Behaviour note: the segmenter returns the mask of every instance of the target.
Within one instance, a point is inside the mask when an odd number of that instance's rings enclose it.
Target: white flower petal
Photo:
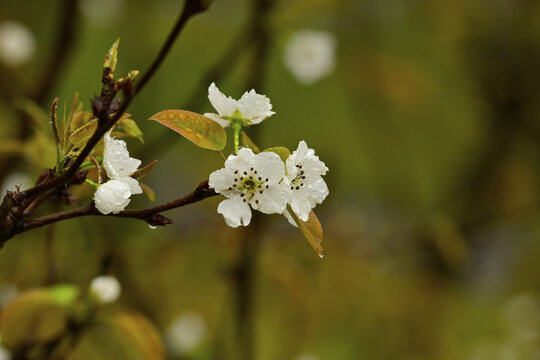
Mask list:
[[[253,165],[257,170],[259,175],[264,179],[268,178],[270,184],[276,184],[284,177],[285,173],[285,166],[283,162],[277,153],[264,151],[254,156]]]
[[[245,92],[238,102],[238,109],[242,114],[245,119],[249,119],[253,124],[257,124],[261,122],[275,113],[272,111],[272,105],[269,98],[264,95],[257,94],[253,88],[250,92]]]
[[[232,198],[222,201],[218,206],[218,213],[222,214],[228,226],[235,228],[241,225],[246,226],[250,224],[252,213],[251,215],[251,210],[248,204],[244,202],[240,196],[236,196]]]
[[[140,194],[143,192],[141,186],[140,188],[139,182],[135,179],[131,177],[127,176],[129,177],[124,177],[116,179],[125,183],[125,184],[129,186],[131,194]]]
[[[253,164],[255,157],[256,156],[251,149],[247,148],[241,148],[236,156],[233,154],[229,156],[225,163],[225,167],[233,170],[233,171],[237,170],[241,172],[251,168]]]
[[[289,211],[290,210],[286,210],[283,214],[287,219],[289,223],[290,224],[294,226],[294,227],[298,227],[298,226]]]
[[[209,186],[215,190],[216,192],[221,194],[227,191],[228,188],[231,187],[234,182],[235,175],[232,169],[226,168],[222,168],[211,173],[209,177]]]
[[[110,131],[104,135],[104,139],[105,147],[103,165],[110,179],[115,179],[131,175],[141,165],[141,160],[130,157],[125,141],[111,138]]]
[[[279,213],[283,213],[285,211],[289,197],[289,192],[287,186],[282,184],[277,184],[264,190],[262,194],[257,192],[250,201],[251,206],[255,209],[267,214]]]
[[[119,180],[109,180],[109,181],[99,186],[94,195],[94,200],[95,206],[102,214],[117,213],[124,210],[125,207],[129,204],[131,193],[130,185],[123,181]]]
[[[216,83],[212,83],[208,90],[208,97],[212,105],[216,110],[220,116],[231,116],[238,107],[237,101],[230,97],[226,97],[222,92],[221,93],[215,84]]]
[[[294,194],[292,200],[290,203],[292,209],[297,216],[303,221],[307,221],[309,217],[309,213],[310,213],[312,209],[311,204],[308,198],[307,197],[299,196],[294,196]]]
[[[216,122],[224,128],[230,126],[230,122],[231,121],[222,119],[219,115],[211,113],[206,113],[202,115]]]

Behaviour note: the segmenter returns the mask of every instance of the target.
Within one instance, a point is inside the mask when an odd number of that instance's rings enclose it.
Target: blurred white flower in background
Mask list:
[[[304,353],[295,358],[295,360],[319,360],[319,359],[316,355],[309,353]]]
[[[29,60],[35,52],[36,42],[34,36],[28,27],[17,21],[11,20],[7,20],[0,23],[0,60],[7,65],[14,66],[22,64]]]
[[[0,360],[11,360],[12,357],[10,352],[7,349],[0,345]]]
[[[283,62],[288,69],[298,81],[304,84],[311,84],[332,72],[335,66],[335,56],[337,44],[335,36],[329,32],[304,29],[297,32],[292,36],[284,51],[283,58]]]
[[[116,278],[112,276],[100,276],[93,279],[90,285],[90,288],[93,294],[95,294],[101,303],[111,303],[117,300],[121,293],[121,288],[120,284]]]
[[[88,20],[93,25],[99,27],[104,27],[112,25],[122,14],[122,11],[125,6],[125,0],[79,0],[78,3],[80,11]]]
[[[8,190],[13,191],[17,190],[17,186],[19,186],[21,191],[29,188],[33,185],[31,180],[26,174],[18,172],[14,172],[6,176],[2,184],[1,189],[0,197],[4,196]]]
[[[505,320],[511,332],[511,336],[516,340],[521,341],[532,341],[538,339],[540,332],[540,302],[532,295],[527,293],[523,293],[511,297],[505,304],[502,310],[502,315]]]
[[[19,293],[18,289],[15,285],[11,284],[4,284],[0,286],[0,307],[3,307],[7,305],[12,300],[17,297]]]
[[[168,327],[165,333],[165,340],[170,351],[173,356],[179,356],[190,353],[200,346],[206,337],[208,332],[206,323],[202,317],[196,312],[189,312],[181,315]]]

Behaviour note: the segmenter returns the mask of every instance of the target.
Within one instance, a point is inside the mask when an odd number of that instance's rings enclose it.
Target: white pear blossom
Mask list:
[[[90,287],[91,291],[98,299],[102,303],[111,303],[117,300],[121,293],[121,288],[120,284],[116,278],[112,276],[98,276],[91,281]]]
[[[250,148],[241,148],[237,155],[230,155],[225,164],[225,168],[213,172],[209,178],[209,185],[218,193],[228,198],[218,205],[218,213],[222,214],[227,224],[232,227],[245,226],[249,225],[251,218],[251,208],[267,214],[284,212],[288,201],[290,191],[287,181],[284,177],[285,173],[285,167],[280,157],[272,152],[262,152],[256,155]]]
[[[129,176],[136,171],[142,161],[131,157],[130,158],[125,141],[112,138],[109,131],[104,137],[105,148],[104,153],[103,165],[110,180],[99,186],[94,195],[94,202],[97,209],[103,214],[116,213],[123,211],[125,207],[129,204],[131,195],[143,193],[137,180]]]
[[[309,148],[305,141],[300,141],[297,149],[287,158],[286,165],[286,176],[290,185],[290,189],[289,204],[296,215],[303,221],[308,221],[310,211],[318,204],[322,203],[329,193],[328,187],[322,177],[328,170],[324,162],[320,161],[314,150]],[[287,212],[285,214],[293,226],[296,225]]]
[[[335,66],[335,55],[337,43],[334,35],[329,32],[303,29],[293,35],[285,49],[283,56],[283,62],[288,69],[299,82],[306,84],[311,84],[332,72]]]
[[[14,20],[5,20],[0,25],[0,61],[8,65],[13,66],[19,65],[24,63],[30,59],[34,53],[35,49],[35,39],[33,34],[26,26],[19,22]]]
[[[239,100],[236,100],[223,94],[213,82],[209,87],[208,92],[208,97],[212,105],[219,114],[207,113],[203,115],[219,123],[222,127],[226,127],[232,124],[232,119],[240,120],[245,127],[253,124],[258,124],[275,113],[272,111],[272,105],[269,98],[264,95],[257,94],[253,88],[250,92],[245,92]]]
[[[165,331],[165,340],[173,356],[181,356],[192,352],[203,342],[206,337],[208,332],[206,323],[202,317],[197,312],[189,312],[179,316]]]

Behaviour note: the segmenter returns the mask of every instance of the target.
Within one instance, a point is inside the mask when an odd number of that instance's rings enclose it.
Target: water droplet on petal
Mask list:
[[[155,229],[158,227],[153,225],[148,225],[150,229]]]
[[[325,255],[323,250],[320,254],[319,252],[319,256],[321,259],[324,258],[324,254]]]

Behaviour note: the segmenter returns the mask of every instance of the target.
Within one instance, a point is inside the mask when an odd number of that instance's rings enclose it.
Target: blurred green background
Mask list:
[[[20,292],[57,283],[75,284],[84,291],[93,278],[104,273],[116,276],[123,288],[118,301],[97,311],[105,313],[142,313],[163,335],[179,315],[195,313],[199,321],[186,333],[201,332],[201,342],[179,355],[169,352],[169,358],[194,359],[474,359],[540,359],[540,220],[540,70],[540,2],[530,0],[456,1],[410,0],[280,0],[259,19],[252,19],[256,1],[216,0],[208,10],[190,21],[161,68],[128,109],[144,133],[145,145],[131,139],[127,144],[134,157],[160,161],[147,182],[157,193],[156,205],[189,192],[223,163],[217,154],[194,147],[175,133],[147,119],[160,110],[182,108],[202,113],[213,111],[206,97],[208,81],[215,81],[225,94],[240,98],[252,73],[253,47],[242,45],[226,57],[227,51],[259,21],[268,24],[270,45],[257,91],[270,97],[275,115],[258,127],[260,147],[283,145],[295,150],[299,140],[305,140],[328,166],[329,198],[315,209],[324,229],[325,259],[319,259],[300,233],[279,215],[264,216],[254,230],[230,229],[216,211],[218,197],[166,213],[175,223],[157,230],[130,219],[82,218],[25,233],[10,240],[0,252],[0,284]],[[133,69],[145,71],[161,46],[183,4],[180,0],[78,1],[73,47],[67,52],[55,85],[41,105],[47,112],[55,95],[69,106],[76,91],[88,110],[90,97],[99,92],[102,60],[109,46],[120,36],[118,75]],[[61,1],[6,1],[0,3],[0,20],[18,20],[35,35],[36,47],[33,57],[22,65],[1,67],[0,140],[5,144],[18,136],[19,122],[12,98],[29,94],[50,58],[63,6]],[[336,67],[331,74],[310,85],[300,84],[281,62],[290,35],[303,28],[332,32],[337,40]],[[22,172],[34,179],[51,164],[21,157],[0,175]],[[152,358],[142,354],[119,355],[95,338],[102,355],[80,350],[77,358]],[[91,199],[91,186],[83,185],[77,193],[83,206]],[[218,79],[205,79],[209,68],[224,60]],[[145,197],[137,196],[128,207],[133,209],[151,206]],[[4,149],[2,162],[14,152]],[[247,315],[237,309],[248,302]]]

